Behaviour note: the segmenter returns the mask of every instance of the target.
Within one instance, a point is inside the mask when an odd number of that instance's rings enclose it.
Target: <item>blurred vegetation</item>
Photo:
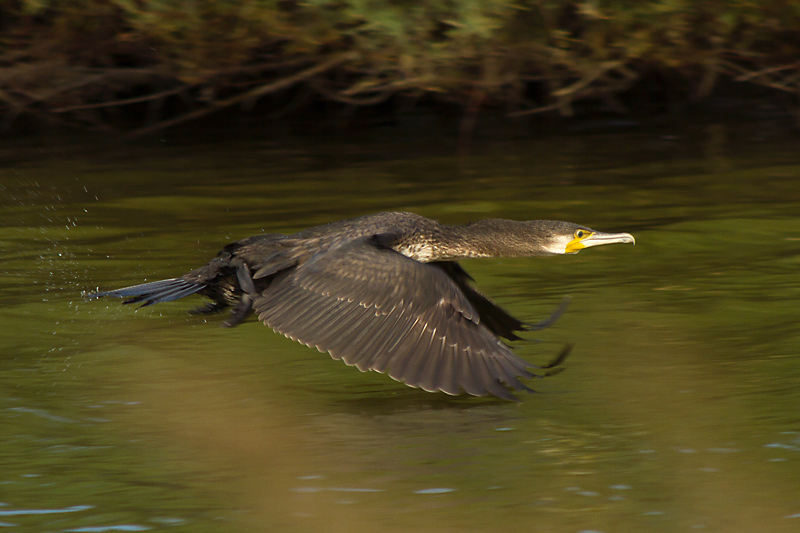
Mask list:
[[[514,116],[538,113],[574,114],[578,102],[592,100],[621,111],[641,97],[693,101],[709,96],[721,80],[763,85],[796,99],[800,92],[800,2],[793,0],[733,1],[713,0],[516,0],[306,0],[0,0],[0,127],[10,128],[22,116],[86,127],[152,130],[231,106],[264,105],[274,111],[290,114],[324,100],[353,106],[372,105],[384,102],[446,101],[462,107],[467,119],[488,106]]]

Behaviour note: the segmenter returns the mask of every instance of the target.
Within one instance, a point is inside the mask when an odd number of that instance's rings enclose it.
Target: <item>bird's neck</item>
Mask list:
[[[500,219],[486,219],[464,226],[451,228],[456,232],[457,240],[464,243],[467,248],[481,251],[479,257],[523,257],[549,255],[553,254],[546,249],[549,242],[549,235],[544,234],[544,228],[537,225],[536,221],[519,221]]]
[[[542,247],[543,239],[530,223],[499,219],[490,219],[473,223],[466,226],[438,226],[434,231],[417,231],[397,243],[396,250],[418,261],[425,262],[485,257],[521,257],[547,255],[552,254]]]

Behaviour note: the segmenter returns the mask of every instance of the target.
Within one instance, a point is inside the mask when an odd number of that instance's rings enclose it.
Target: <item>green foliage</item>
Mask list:
[[[465,101],[479,93],[481,101],[511,102],[517,108],[570,110],[571,103],[582,98],[607,97],[632,86],[644,72],[675,73],[697,86],[698,96],[709,93],[718,75],[738,76],[782,90],[797,91],[797,65],[784,78],[759,72],[800,58],[800,3],[793,0],[746,1],[638,0],[321,0],[0,0],[4,37],[0,37],[0,55],[25,49],[25,62],[60,61],[65,68],[133,66],[156,67],[186,85],[222,86],[237,74],[258,64],[320,65],[336,53],[353,52],[346,63],[335,67],[348,74],[324,85],[326,96],[356,103],[398,92],[432,92]],[[525,101],[525,87],[532,82],[541,84],[543,97],[533,102]],[[291,76],[298,71],[277,67],[260,71],[269,77]],[[10,88],[0,84],[0,94]]]

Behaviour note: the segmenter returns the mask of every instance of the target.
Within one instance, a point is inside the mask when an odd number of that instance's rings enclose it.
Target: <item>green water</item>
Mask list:
[[[797,531],[800,526],[800,156],[797,137],[743,126],[695,125],[626,132],[566,134],[545,139],[476,140],[469,155],[457,155],[452,141],[379,132],[372,138],[250,141],[226,137],[180,142],[168,137],[135,146],[71,143],[56,139],[4,146],[0,163],[0,297],[0,531],[448,531]],[[222,318],[187,316],[200,298],[136,310],[113,301],[83,301],[81,293],[178,275],[203,263],[227,242],[262,232],[289,232],[320,223],[382,210],[407,210],[454,224],[487,217],[566,219],[606,231],[631,231],[637,246],[608,246],[565,257],[465,261],[464,266],[495,301],[527,320],[545,317],[567,294],[573,298],[568,313],[554,326],[517,345],[518,354],[534,363],[548,361],[566,341],[576,345],[563,373],[533,384],[539,392],[518,403],[422,393],[377,374],[364,374],[281,337],[253,320],[235,329],[217,327]]]

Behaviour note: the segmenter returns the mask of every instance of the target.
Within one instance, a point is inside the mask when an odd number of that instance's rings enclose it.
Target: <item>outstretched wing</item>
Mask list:
[[[270,286],[254,299],[254,307],[260,319],[276,331],[309,346],[325,351],[362,371],[372,370],[384,373],[413,387],[456,395],[462,390],[474,396],[494,395],[502,398],[515,399],[503,385],[516,390],[529,390],[518,378],[530,378],[529,364],[517,356],[480,322],[479,314],[453,279],[441,268],[415,261],[384,246],[385,236],[381,235],[350,241],[327,250],[293,268],[277,273]]]

